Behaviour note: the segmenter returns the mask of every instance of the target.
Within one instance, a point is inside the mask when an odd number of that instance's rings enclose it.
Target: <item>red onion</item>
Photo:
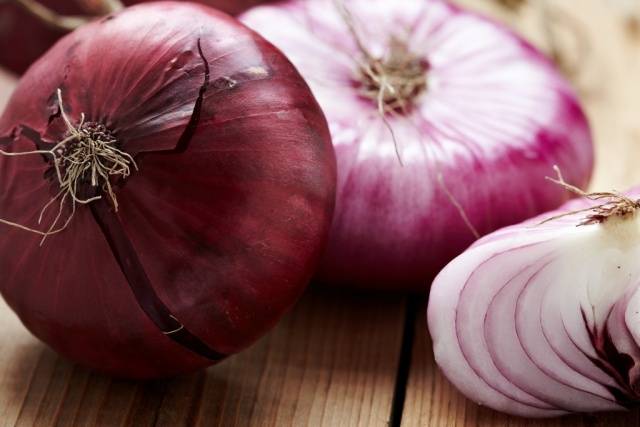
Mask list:
[[[66,33],[62,30],[50,27],[21,8],[10,0],[5,3],[0,2],[0,64],[17,73],[21,74],[38,58],[43,54],[61,37]],[[103,13],[100,3],[105,3],[105,0],[36,0],[41,4],[62,15],[99,15]],[[236,14],[260,2],[262,0],[190,0],[191,2],[204,4],[213,7],[230,14]],[[150,1],[148,0],[122,0],[126,5],[130,5]]]
[[[640,266],[637,261],[640,254],[640,203],[634,200],[640,193],[636,191],[628,198],[612,193],[597,193],[586,199],[572,201],[555,211],[486,236],[446,266],[433,282],[428,309],[428,319],[436,360],[447,377],[467,396],[478,403],[512,414],[530,417],[549,417],[574,412],[590,412],[622,409],[639,400],[640,327],[638,309]],[[581,209],[581,213],[553,219],[562,213]]]
[[[593,155],[589,127],[572,89],[543,56],[518,37],[497,24],[438,0],[344,0],[344,10],[332,0],[295,0],[251,9],[239,18],[282,49],[307,80],[328,118],[338,159],[338,198],[328,251],[320,275],[327,282],[393,289],[424,289],[424,283],[475,239],[474,231],[482,234],[560,205],[567,198],[566,193],[543,181],[554,163],[559,165],[571,181],[582,187],[587,184],[592,169]],[[378,96],[383,99],[384,118],[379,110]]]
[[[0,291],[30,331],[69,359],[118,376],[147,378],[171,375],[203,367],[245,347],[269,329],[298,298],[315,268],[328,233],[335,200],[335,161],[326,120],[308,87],[287,59],[266,41],[231,18],[203,6],[168,2],[140,5],[85,26],[62,39],[23,76],[0,122],[0,142],[9,154],[52,149],[57,142],[66,141],[53,152],[41,151],[44,155],[0,156],[0,218],[14,225],[0,225]],[[55,223],[60,232],[44,237],[18,228],[23,226],[43,232]],[[43,205],[53,199],[40,224],[38,220]],[[68,181],[79,184],[75,193],[66,187]],[[57,219],[59,203],[64,208]]]

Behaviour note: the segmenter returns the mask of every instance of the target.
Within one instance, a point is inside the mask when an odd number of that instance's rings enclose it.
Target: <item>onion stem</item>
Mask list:
[[[367,47],[358,31],[354,17],[342,0],[334,0],[334,5],[345,24],[362,57],[357,60],[357,68],[356,77],[360,86],[360,95],[373,101],[383,122],[388,129],[393,140],[397,157],[400,164],[404,165],[402,159],[395,133],[386,115],[396,116],[407,113],[413,100],[425,91],[427,87],[427,77],[428,63],[415,55],[410,50],[407,42],[392,34],[390,38],[388,55],[379,58],[374,56]]]

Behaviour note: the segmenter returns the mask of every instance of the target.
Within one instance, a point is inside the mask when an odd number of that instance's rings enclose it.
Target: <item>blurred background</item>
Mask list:
[[[517,0],[458,0],[459,4],[489,15],[507,24],[557,61],[579,92],[593,129],[596,143],[596,167],[592,185],[594,189],[612,188],[623,190],[640,182],[640,174],[634,166],[636,159],[627,152],[640,143],[640,124],[637,117],[640,91],[640,2],[632,0],[556,0],[552,1],[538,0],[521,1]]]

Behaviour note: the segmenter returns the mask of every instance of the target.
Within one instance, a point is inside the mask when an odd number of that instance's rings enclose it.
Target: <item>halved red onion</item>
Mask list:
[[[49,26],[25,11],[11,0],[0,2],[0,65],[21,74],[37,59],[43,54],[59,39],[64,35],[65,31]],[[41,4],[62,15],[103,15],[105,8],[104,4],[110,3],[106,0],[36,0]],[[258,3],[263,0],[173,0],[177,1],[189,1],[209,6],[231,14],[237,14]],[[122,4],[129,5],[152,1],[150,0],[123,0]]]
[[[58,142],[67,141],[55,152],[65,175],[79,162],[105,159],[105,165],[96,168],[111,175],[108,181],[99,177],[94,184],[93,166],[78,176],[77,198],[102,197],[87,204],[73,203],[69,191],[65,204],[59,196],[38,223],[42,207],[61,191],[52,155],[0,156],[0,219],[17,225],[0,224],[0,292],[30,331],[65,356],[96,369],[121,376],[141,378],[168,376],[206,366],[249,345],[266,331],[295,303],[314,271],[328,233],[335,200],[335,159],[325,118],[306,84],[288,60],[268,42],[230,17],[204,6],[168,2],[139,5],[85,26],[61,40],[23,76],[0,120],[0,147],[11,154],[50,149]],[[63,207],[61,225],[76,209],[67,228],[46,238],[18,228],[19,224],[42,232],[55,222],[59,203]],[[86,147],[110,153],[129,166],[131,175],[111,173],[117,161],[95,155]]]
[[[638,310],[640,282],[640,203],[632,201],[640,195],[640,191],[633,191],[623,208],[598,218],[588,211],[540,224],[544,220],[563,213],[594,206],[594,202],[583,199],[572,201],[557,210],[496,232],[481,239],[446,266],[433,283],[429,299],[428,320],[436,361],[450,381],[472,400],[510,414],[531,417],[547,417],[573,412],[591,412],[623,409],[640,400],[640,360]],[[592,219],[592,223],[576,227],[585,219]]]
[[[588,182],[594,160],[588,123],[571,88],[547,59],[516,35],[495,23],[440,0],[292,0],[254,7],[239,18],[285,52],[309,83],[328,119],[338,160],[338,201],[328,249],[319,276],[327,282],[390,289],[424,289],[426,281],[475,239],[473,229],[482,234],[561,205],[568,195],[543,179],[552,172],[552,164],[558,164],[570,181],[582,187]],[[377,98],[384,84],[374,80],[384,75],[393,89],[382,89],[384,118]],[[403,109],[397,104],[398,97],[405,101]]]

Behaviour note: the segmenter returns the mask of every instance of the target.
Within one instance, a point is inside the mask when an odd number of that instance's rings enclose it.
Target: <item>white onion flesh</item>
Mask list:
[[[591,412],[623,409],[638,398],[640,350],[640,232],[640,213],[609,217],[601,223],[577,226],[588,213],[572,215],[541,224],[543,220],[564,212],[583,208],[593,203],[582,199],[570,202],[558,210],[486,236],[446,266],[433,283],[429,300],[428,319],[436,360],[446,376],[468,397],[479,403],[510,414],[531,417],[549,417],[574,412]]]

